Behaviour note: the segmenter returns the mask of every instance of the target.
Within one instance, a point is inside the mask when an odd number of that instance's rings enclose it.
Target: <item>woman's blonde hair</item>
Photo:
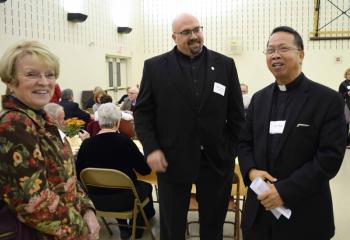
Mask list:
[[[58,58],[44,45],[38,42],[34,41],[24,41],[19,43],[8,49],[0,59],[0,77],[3,83],[10,83],[18,86],[18,81],[16,77],[16,63],[18,59],[26,55],[31,55],[39,60],[45,64],[53,70],[56,78],[57,79],[59,75],[59,69],[60,67]]]
[[[97,91],[94,93],[94,94],[93,98],[95,102],[96,103],[100,103],[97,101],[98,97],[101,97],[107,95],[107,93],[103,90],[102,89]]]
[[[344,78],[347,79],[347,73],[350,73],[350,68],[347,68],[344,74]]]

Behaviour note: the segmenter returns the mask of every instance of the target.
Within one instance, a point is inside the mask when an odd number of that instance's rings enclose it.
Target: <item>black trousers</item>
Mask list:
[[[223,226],[225,219],[232,186],[232,178],[233,174],[231,169],[227,172],[226,176],[221,176],[212,168],[206,164],[201,166],[199,175],[197,180],[194,182],[196,186],[196,195],[199,206],[200,236],[200,240],[223,240]],[[175,183],[158,179],[160,222],[160,240],[184,240],[187,220],[187,215],[192,183]]]
[[[318,235],[316,238],[310,234],[296,230],[291,232],[286,230],[285,225],[290,224],[282,215],[278,221],[270,211],[267,211],[260,205],[257,215],[256,219],[253,225],[250,229],[242,229],[243,236],[243,240],[282,240],[280,239],[288,240],[292,239],[303,240],[309,240],[313,239],[322,240],[330,240],[329,236],[320,238]]]

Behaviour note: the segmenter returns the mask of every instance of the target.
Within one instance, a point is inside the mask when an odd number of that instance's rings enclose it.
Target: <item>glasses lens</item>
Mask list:
[[[185,30],[181,32],[182,35],[187,36],[191,34],[193,32],[190,30]]]
[[[266,49],[264,52],[264,53],[269,55],[274,53],[275,51],[275,49],[269,48],[271,49]]]
[[[191,30],[184,30],[181,32],[179,33],[184,36],[188,36],[192,34],[192,32],[195,34],[197,34],[202,31],[203,27],[202,26],[198,26],[200,27],[197,27]]]
[[[195,33],[199,33],[200,31],[200,27],[197,27],[193,29],[194,34]]]

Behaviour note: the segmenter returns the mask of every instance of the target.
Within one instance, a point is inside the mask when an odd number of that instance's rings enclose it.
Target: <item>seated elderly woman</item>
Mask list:
[[[57,57],[44,46],[37,42],[26,41],[18,44],[6,51],[0,62],[0,78],[6,84],[8,94],[3,97],[2,102],[3,109],[0,115],[0,137],[1,141],[0,162],[0,230],[15,232],[18,235],[14,239],[69,239],[90,240],[99,238],[99,225],[95,216],[93,204],[78,184],[74,169],[74,158],[68,144],[63,141],[55,124],[50,121],[43,108],[52,98],[56,81],[59,75],[59,63]]]
[[[82,144],[78,152],[76,165],[78,177],[83,169],[89,167],[117,169],[128,175],[133,181],[141,199],[142,200],[149,196],[150,201],[145,208],[146,217],[150,218],[154,216],[155,210],[153,206],[152,193],[152,185],[143,181],[137,180],[134,170],[143,176],[148,174],[152,171],[148,166],[142,154],[131,139],[117,132],[121,116],[120,110],[112,103],[105,103],[100,106],[98,110],[99,122],[101,129],[97,135],[85,140]],[[132,194],[129,190],[113,190],[89,189],[89,195],[93,201],[97,209],[108,211],[119,211],[128,210],[133,207]],[[130,229],[125,227],[120,227],[121,238],[124,239],[131,235]],[[142,215],[138,215],[137,222],[138,225],[143,225]],[[137,228],[136,237],[142,237],[142,230]],[[118,219],[119,223],[125,224],[127,221]]]
[[[129,137],[129,138],[133,138],[136,137],[136,133],[135,133],[133,121],[122,119],[124,118],[123,116],[127,113],[122,112],[122,118],[119,123],[119,126],[118,131],[123,134]],[[92,136],[95,136],[101,129],[98,122],[98,112],[97,110],[94,114],[94,120],[89,122],[86,128],[88,133]],[[110,102],[114,101],[110,95],[103,95],[100,100],[101,104]]]

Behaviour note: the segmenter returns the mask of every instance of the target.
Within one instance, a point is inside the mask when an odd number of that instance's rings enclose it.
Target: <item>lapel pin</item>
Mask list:
[[[211,70],[215,71],[214,70],[216,69],[212,66],[211,65]]]

